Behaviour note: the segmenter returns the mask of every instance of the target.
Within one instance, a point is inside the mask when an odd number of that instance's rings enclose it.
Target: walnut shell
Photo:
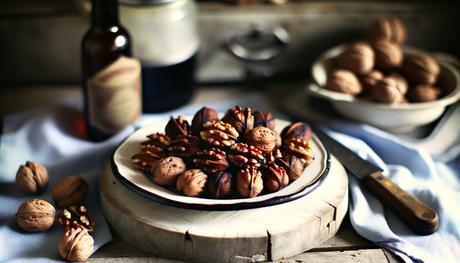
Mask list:
[[[436,82],[438,77],[440,73],[440,67],[436,60],[430,56],[426,55],[406,55],[403,61],[402,67],[404,71],[406,77],[411,81],[421,84],[428,84],[432,85]]]
[[[386,70],[390,70],[394,68],[398,68],[401,66],[403,59],[403,53],[401,47],[397,43],[381,39],[382,40],[374,41],[372,43],[372,47],[374,51],[375,55],[375,64],[379,69]]]
[[[94,240],[92,236],[88,232],[86,229],[83,230],[79,228],[75,229],[71,228],[63,235],[59,242],[59,252],[62,258],[71,262],[82,262],[87,260],[93,251]]]
[[[337,62],[339,67],[343,69],[346,69],[358,75],[363,75],[368,73],[372,70],[374,66],[375,56],[374,52],[370,44],[366,42],[362,41],[357,41],[347,45],[345,51],[339,55]]]
[[[211,174],[209,177],[208,184],[208,188],[210,195],[214,198],[216,198],[221,199],[230,197],[234,192],[235,190],[235,178],[231,173],[227,171],[222,171],[224,172],[219,172]]]
[[[275,192],[281,190],[286,187],[289,183],[289,177],[286,172],[284,168],[279,166],[274,162],[269,162],[265,165],[264,165],[259,169],[262,175],[264,187],[269,193]]]
[[[56,206],[61,207],[59,208],[64,208],[72,206],[76,206],[83,202],[83,200],[87,197],[89,190],[89,186],[87,182],[81,177],[77,175],[71,175],[63,178],[54,185],[52,192],[52,196],[55,202]]]
[[[176,157],[172,156],[173,157],[166,157],[162,159],[152,167],[152,171],[151,173],[153,181],[159,185],[165,186],[170,185],[175,185],[177,178],[181,174],[186,171],[186,165],[184,161],[180,157]]]
[[[426,102],[430,101],[437,100],[442,93],[442,91],[440,88],[434,87],[430,85],[424,84],[418,84],[410,89],[408,93],[408,97],[411,102]]]
[[[40,232],[44,231],[48,229],[53,225],[56,215],[56,211],[53,205],[48,202],[44,200],[38,199],[31,199],[21,204],[16,215],[18,225],[23,229],[30,232]]]
[[[409,88],[409,85],[405,77],[401,74],[395,71],[391,71],[386,77],[394,80],[396,84],[397,87],[404,96],[407,92]]]
[[[267,154],[273,151],[276,145],[277,141],[277,137],[274,132],[270,129],[265,127],[256,127],[252,129],[245,132],[244,138],[246,143],[260,149],[264,154]]]
[[[274,130],[275,126],[275,119],[271,113],[272,112],[267,112],[257,111],[253,113],[254,119],[254,127],[258,127],[260,126],[269,128],[272,130]]]
[[[179,176],[176,183],[177,190],[182,192],[188,196],[197,196],[204,192],[208,177],[202,170],[198,169],[192,169],[186,171]]]
[[[281,133],[281,137],[285,140],[292,138],[297,138],[308,142],[311,138],[312,137],[312,133],[310,125],[304,122],[297,122],[287,126],[283,129]]]
[[[281,167],[283,167],[286,172],[288,176],[290,181],[292,181],[296,180],[302,175],[304,168],[304,167],[300,159],[293,155],[287,155],[283,157],[275,159],[275,163]]]
[[[359,79],[359,80],[361,83],[364,91],[369,92],[371,91],[373,87],[377,82],[379,80],[383,78],[384,76],[384,74],[380,71],[376,69],[374,69],[369,73],[365,75],[360,76]]]
[[[337,69],[333,71],[328,75],[327,82],[325,88],[333,91],[345,93],[353,95],[356,95],[362,92],[362,86],[359,80],[354,73],[348,70],[342,69]]]
[[[215,110],[208,108],[204,107],[197,112],[192,120],[191,127],[193,134],[199,137],[200,135],[201,130],[204,130],[203,125],[207,122],[217,121],[219,120],[218,115],[215,111]]]
[[[394,42],[398,44],[402,44],[405,40],[406,36],[406,30],[403,24],[399,18],[395,17],[384,18],[380,19],[371,25],[370,32],[371,38],[374,40],[384,39],[385,40]]]
[[[46,168],[39,164],[35,162],[31,162],[27,161],[25,165],[21,165],[16,175],[16,184],[21,191],[27,194],[32,195],[37,195],[43,193],[47,188],[49,184],[49,176]]]
[[[372,95],[375,100],[379,102],[388,103],[395,103],[402,102],[404,98],[403,94],[401,92],[398,88],[396,82],[391,78],[386,77],[385,79],[379,80],[373,88],[372,91]]]

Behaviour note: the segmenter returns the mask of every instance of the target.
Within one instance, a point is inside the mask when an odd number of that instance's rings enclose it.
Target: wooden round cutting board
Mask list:
[[[331,167],[329,173],[320,186],[311,193],[299,199],[282,204],[259,208],[229,211],[209,211],[185,209],[164,205],[145,198],[133,192],[120,183],[114,176],[110,167],[110,161],[106,161],[101,171],[100,178],[101,206],[106,219],[112,228],[121,239],[135,247],[152,254],[168,258],[192,262],[256,262],[277,260],[294,256],[318,245],[336,234],[348,208],[348,180],[344,167],[331,155]]]

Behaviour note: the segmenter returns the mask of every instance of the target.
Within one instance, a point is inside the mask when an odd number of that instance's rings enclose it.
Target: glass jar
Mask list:
[[[197,23],[198,15],[198,9],[196,3],[192,0],[119,0],[120,22],[130,33],[133,43],[133,56],[141,61],[142,69],[143,113],[163,112],[177,108],[185,104],[192,96],[196,87],[195,76],[197,55],[200,45],[200,41]]]

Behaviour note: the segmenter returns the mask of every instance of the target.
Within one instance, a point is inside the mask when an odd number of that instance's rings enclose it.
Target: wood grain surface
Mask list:
[[[348,180],[344,168],[332,156],[331,170],[320,187],[308,195],[297,200],[274,206],[233,211],[208,211],[184,209],[163,205],[140,196],[131,191],[118,182],[112,173],[108,160],[103,166],[100,177],[101,202],[104,214],[114,233],[127,243],[145,252],[168,258],[192,262],[231,262],[254,261],[269,261],[292,257],[316,246],[327,240],[336,234],[348,208]]]

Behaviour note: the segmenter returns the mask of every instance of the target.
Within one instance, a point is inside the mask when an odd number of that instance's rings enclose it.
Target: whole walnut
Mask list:
[[[43,193],[47,188],[49,184],[49,176],[46,168],[43,166],[35,162],[31,162],[27,161],[25,165],[21,165],[16,175],[16,184],[21,191],[27,194],[32,195],[37,195]]]
[[[153,181],[159,185],[163,186],[172,185],[176,184],[177,177],[181,174],[186,171],[186,165],[182,158],[173,156],[169,157],[166,157],[162,159],[152,167],[152,171],[151,172]]]
[[[52,192],[52,196],[55,202],[56,206],[63,208],[79,205],[87,196],[89,192],[89,186],[87,182],[80,176],[76,175],[71,175],[63,178],[54,185]]]
[[[227,171],[222,171],[224,172],[220,172],[214,173],[209,175],[208,185],[208,189],[211,196],[211,197],[221,199],[230,197],[234,192],[235,190],[235,178],[231,173]]]
[[[273,151],[276,145],[278,139],[274,132],[270,129],[265,127],[256,127],[252,129],[245,132],[244,138],[245,142],[249,145],[253,145],[254,147],[258,148],[265,154],[267,154]]]
[[[16,214],[17,220],[18,225],[23,229],[30,232],[40,232],[44,231],[48,229],[53,225],[56,215],[56,211],[53,205],[48,202],[44,200],[38,199],[31,199],[21,204]]]
[[[385,78],[383,79],[378,81],[372,90],[372,95],[375,100],[379,102],[388,103],[398,103],[403,101],[404,97],[400,90],[398,88],[395,81],[393,79],[389,78]]]
[[[395,17],[384,18],[380,19],[371,25],[370,32],[371,38],[374,40],[384,39],[385,40],[394,42],[398,44],[402,44],[405,40],[406,36],[406,30],[403,24],[399,18]]]
[[[393,79],[395,82],[397,87],[404,96],[407,92],[409,88],[409,85],[405,77],[401,74],[396,71],[392,71],[385,77],[388,78]]]
[[[403,59],[403,53],[401,47],[397,43],[386,40],[380,39],[382,40],[372,41],[372,47],[374,51],[375,55],[375,64],[379,69],[384,70],[390,70],[394,68],[398,68],[401,66]]]
[[[432,85],[435,84],[440,73],[440,67],[436,60],[430,56],[426,55],[417,55],[411,54],[411,55],[405,55],[402,66],[405,75],[410,81],[421,84],[428,84]]]
[[[365,92],[370,92],[375,84],[376,84],[378,80],[382,79],[384,76],[384,75],[380,70],[374,69],[369,73],[365,75],[360,76],[359,79]]]
[[[348,70],[342,69],[337,69],[333,71],[328,75],[327,82],[325,88],[333,91],[350,94],[352,95],[356,95],[362,92],[363,88],[359,80],[356,75],[352,72]]]
[[[257,111],[253,113],[254,119],[254,127],[258,127],[260,126],[269,128],[272,130],[274,130],[275,126],[275,119],[271,113],[272,112],[267,112]]]
[[[347,45],[347,46],[343,53],[340,54],[337,61],[339,68],[346,69],[358,75],[363,75],[369,73],[373,69],[375,60],[375,55],[373,50],[370,44],[366,42],[362,41],[357,41]]]
[[[177,179],[176,186],[178,191],[182,192],[186,195],[191,197],[198,196],[203,193],[206,189],[206,185],[208,176],[200,169],[190,169],[181,174]]]
[[[408,95],[409,101],[414,102],[425,102],[437,100],[442,94],[442,90],[440,88],[425,84],[419,84],[409,89]]]
[[[265,165],[264,165],[259,169],[262,175],[264,187],[265,191],[266,190],[270,193],[278,191],[284,189],[289,183],[289,177],[284,168],[279,166],[274,162],[269,162]]]
[[[296,180],[302,175],[304,168],[304,167],[301,161],[296,156],[292,155],[287,155],[283,157],[275,159],[275,162],[278,166],[283,167],[286,172],[288,176],[290,181],[292,181]]]
[[[308,142],[311,138],[312,137],[312,133],[310,125],[304,122],[296,122],[292,124],[287,126],[283,129],[281,133],[281,137],[285,140],[292,138],[297,138]]]
[[[87,260],[93,251],[94,240],[92,236],[88,232],[86,229],[76,228],[78,229],[71,228],[63,235],[59,242],[59,252],[62,258],[71,262],[82,262]]]
[[[207,122],[217,121],[219,120],[218,115],[215,111],[215,110],[205,107],[204,107],[197,112],[192,120],[191,127],[193,134],[199,137],[200,135],[201,130],[204,130],[203,125]]]

